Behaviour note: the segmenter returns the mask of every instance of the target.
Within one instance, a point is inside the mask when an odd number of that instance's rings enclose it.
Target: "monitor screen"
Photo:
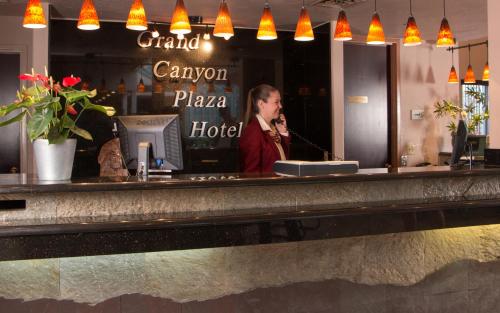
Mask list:
[[[458,124],[457,131],[453,139],[453,147],[451,159],[451,164],[449,165],[457,165],[459,162],[461,157],[464,153],[467,140],[467,128],[464,121],[460,120]]]
[[[117,117],[121,148],[125,162],[129,169],[137,169],[138,145],[142,142],[151,143],[151,148],[150,158],[154,160],[149,167],[160,168],[166,170],[183,170],[182,147],[179,116],[176,113],[171,115],[147,115],[123,116]]]

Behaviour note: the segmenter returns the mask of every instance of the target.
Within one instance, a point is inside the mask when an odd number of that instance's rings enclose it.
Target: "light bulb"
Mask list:
[[[204,32],[203,39],[207,41],[211,39],[211,37],[209,33],[207,31],[205,34]]]
[[[208,53],[212,52],[213,48],[213,44],[209,41],[206,41],[202,43],[202,48],[204,52]]]
[[[154,29],[151,34],[152,34],[153,39],[154,38],[158,38],[160,35],[157,29]]]
[[[178,40],[181,40],[185,38],[184,34],[178,34],[177,37]]]

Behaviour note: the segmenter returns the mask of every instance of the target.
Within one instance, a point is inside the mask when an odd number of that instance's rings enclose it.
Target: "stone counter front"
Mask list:
[[[294,181],[256,185],[228,185],[152,188],[83,191],[3,192],[0,200],[26,200],[26,208],[0,210],[0,249],[21,255],[40,249],[47,254],[58,248],[58,241],[50,242],[51,238],[63,238],[68,257],[30,258],[0,262],[0,312],[109,312],[113,313],[156,312],[281,312],[305,313],[343,312],[350,313],[379,312],[498,312],[500,277],[500,176],[489,172],[474,172],[473,175],[396,175],[388,179],[373,177],[355,180]],[[200,243],[210,234],[205,227],[217,229],[217,220],[226,228],[211,239],[216,244],[205,248]],[[139,232],[148,232],[152,226],[149,242],[161,248],[142,250]],[[111,250],[125,240],[130,246],[139,245],[136,250],[98,255]],[[103,240],[140,221],[140,228],[128,228],[123,239]],[[243,219],[252,215],[252,226],[240,227],[234,220]],[[480,211],[477,226],[463,227],[476,212]],[[362,227],[377,229],[377,234],[365,235],[356,231]],[[400,226],[416,230],[394,233],[388,231]],[[189,237],[191,242],[185,245],[174,244]],[[330,235],[341,229],[348,230],[339,236]],[[422,229],[418,223],[425,219],[429,224]],[[398,213],[406,218],[393,219]],[[317,236],[319,230],[329,236]],[[78,240],[94,236],[92,241]],[[455,203],[461,206],[459,210],[453,208]],[[151,216],[163,216],[153,221]]]
[[[174,312],[215,312],[222,309],[233,312],[357,312],[498,312],[500,301],[498,290],[500,283],[500,225],[492,225],[383,235],[292,243],[118,255],[0,262],[0,307],[25,308],[37,303],[45,307],[86,308],[85,312],[114,312],[159,312],[168,307]],[[150,305],[133,307],[135,300]],[[468,311],[469,305],[475,311]],[[113,305],[117,300],[121,305]]]

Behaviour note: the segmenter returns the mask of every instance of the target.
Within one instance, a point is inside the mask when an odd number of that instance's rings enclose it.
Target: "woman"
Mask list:
[[[269,85],[262,84],[250,90],[248,96],[246,118],[245,122],[247,125],[243,132],[239,142],[240,150],[240,170],[247,173],[254,172],[273,172],[273,164],[278,160],[284,160],[288,159],[289,152],[290,138],[285,117],[281,112],[282,107],[280,94],[277,89]]]

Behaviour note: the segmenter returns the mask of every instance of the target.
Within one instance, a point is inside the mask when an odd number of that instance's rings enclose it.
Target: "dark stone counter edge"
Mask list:
[[[98,178],[86,180],[76,180],[72,182],[55,182],[45,184],[38,182],[19,184],[0,183],[0,194],[14,194],[68,192],[115,191],[138,190],[179,189],[202,188],[236,187],[281,185],[294,185],[318,183],[334,183],[395,180],[402,179],[437,178],[466,177],[491,176],[500,176],[500,167],[490,169],[460,170],[422,170],[413,172],[373,173],[341,174],[321,176],[289,177],[285,176],[267,175],[240,177],[232,179],[208,179],[208,177],[229,176],[238,174],[191,175],[187,177],[146,181],[140,181],[135,177],[124,178],[120,181],[115,181],[111,178]]]
[[[105,232],[168,228],[208,226],[245,223],[268,222],[299,219],[316,219],[351,216],[361,216],[384,215],[389,218],[393,214],[404,214],[421,212],[483,208],[500,209],[500,198],[488,199],[449,201],[422,203],[389,203],[385,204],[361,203],[351,207],[336,207],[328,208],[328,205],[322,205],[316,209],[308,209],[304,207],[294,211],[276,209],[272,211],[258,212],[251,212],[229,215],[197,216],[195,211],[192,216],[180,217],[173,217],[153,215],[149,218],[144,218],[136,221],[133,216],[121,216],[120,220],[102,221],[93,221],[83,219],[79,222],[74,221],[67,223],[53,223],[33,225],[0,226],[0,237],[23,236],[34,236],[51,234],[74,233]]]
[[[343,210],[307,211],[287,213],[265,213],[241,216],[193,218],[158,221],[148,221],[125,223],[107,223],[2,227],[0,233],[0,261],[30,259],[118,254],[239,246],[327,239],[459,227],[495,224],[500,224],[500,199],[486,201],[471,201],[434,203],[428,205],[389,207],[376,207],[354,210]]]

